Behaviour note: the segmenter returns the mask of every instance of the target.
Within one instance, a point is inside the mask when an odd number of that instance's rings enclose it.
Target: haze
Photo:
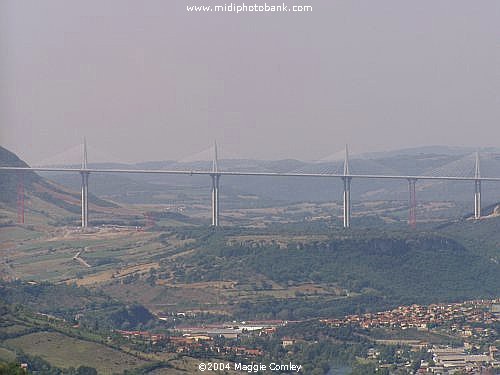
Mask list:
[[[419,1],[381,0],[377,1],[287,0],[288,4],[313,5],[313,13],[275,14],[187,13],[186,4],[224,4],[224,1],[206,0],[127,1],[2,0],[0,6],[0,144],[16,152],[27,161],[35,163],[80,143],[83,136],[96,148],[130,161],[179,159],[206,149],[216,139],[221,144],[223,157],[319,159],[340,149],[348,142],[356,151],[375,151],[434,144],[480,146],[497,146],[500,138],[500,4],[497,0],[473,1]]]

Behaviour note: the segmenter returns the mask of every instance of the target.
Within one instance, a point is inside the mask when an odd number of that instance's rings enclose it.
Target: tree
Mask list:
[[[11,363],[7,364],[3,363],[0,363],[0,375],[24,375],[27,373],[22,369],[21,369],[20,365],[16,363]]]
[[[77,375],[96,375],[98,374],[96,369],[91,367],[85,366],[81,365],[83,366],[78,367],[77,371]]]

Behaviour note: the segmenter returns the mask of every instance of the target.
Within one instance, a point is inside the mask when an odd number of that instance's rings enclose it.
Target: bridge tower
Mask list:
[[[352,177],[350,175],[349,162],[348,147],[346,144],[345,149],[344,170],[342,179],[344,184],[343,197],[343,228],[350,228],[351,210],[351,181]]]
[[[82,167],[80,171],[82,181],[81,184],[81,228],[86,229],[88,225],[88,183],[89,173],[87,170],[87,149],[86,140],[84,137],[83,146],[83,154]]]
[[[481,217],[481,196],[480,163],[480,159],[479,152],[476,152],[475,171],[475,180],[474,207],[474,219],[479,220]]]
[[[212,181],[212,221],[211,225],[214,227],[219,227],[219,212],[220,207],[219,200],[219,187],[220,175],[219,171],[218,160],[217,144],[215,141],[214,146],[214,156],[212,168],[212,173],[210,174]]]
[[[409,206],[408,221],[408,225],[412,228],[416,228],[416,183],[417,179],[413,178],[409,178],[408,180],[409,186]]]

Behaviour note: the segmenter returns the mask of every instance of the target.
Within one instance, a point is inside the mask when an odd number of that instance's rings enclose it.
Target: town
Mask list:
[[[416,373],[453,374],[459,371],[470,374],[487,373],[488,369],[497,371],[500,367],[500,358],[498,349],[500,314],[500,299],[466,301],[461,303],[401,306],[389,311],[346,316],[342,318],[320,319],[319,323],[326,328],[340,329],[348,327],[360,329],[358,335],[368,334],[375,329],[390,329],[394,332],[414,331],[440,334],[453,339],[459,345],[445,345],[435,342],[431,339],[409,339],[403,334],[399,338],[371,340],[373,345],[366,351],[364,360],[375,362],[380,370],[394,371],[389,373],[410,373],[412,352],[425,352],[426,356],[417,364]],[[307,341],[302,338],[282,335],[282,330],[305,322],[301,321],[273,321],[234,322],[206,325],[198,327],[182,326],[176,327],[167,334],[156,334],[146,331],[136,331],[116,330],[114,333],[135,344],[147,344],[156,349],[191,355],[203,353],[207,356],[228,360],[251,361],[269,356],[267,342],[272,339],[277,340],[282,350],[292,352],[294,345],[308,345]],[[393,354],[389,357],[382,355],[387,347],[393,348]],[[260,340],[251,340],[257,336]]]

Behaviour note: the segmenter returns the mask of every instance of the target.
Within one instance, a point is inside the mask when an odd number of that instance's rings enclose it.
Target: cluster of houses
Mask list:
[[[427,330],[433,327],[444,328],[449,333],[463,338],[465,342],[464,346],[459,348],[445,347],[431,347],[428,343],[417,340],[376,340],[377,344],[406,345],[414,349],[419,350],[427,348],[432,355],[432,362],[422,362],[417,374],[453,374],[457,372],[471,374],[496,374],[500,366],[498,351],[494,345],[490,345],[488,353],[476,354],[471,354],[476,347],[470,343],[477,339],[486,339],[494,337],[498,334],[493,328],[495,322],[500,322],[500,299],[492,300],[478,300],[449,304],[435,304],[427,306],[416,305],[402,306],[389,311],[356,315],[349,315],[340,319],[325,319],[320,322],[336,327],[355,325],[366,329],[384,327],[402,329],[415,328],[419,330]],[[379,353],[373,347],[367,354],[368,359],[377,359]]]
[[[170,347],[170,350],[180,353],[190,353],[198,351],[208,351],[220,354],[253,357],[264,355],[261,349],[248,348],[236,345],[231,345],[231,339],[235,339],[244,334],[252,333],[260,336],[265,335],[273,335],[276,331],[277,327],[284,326],[287,322],[279,321],[256,321],[254,322],[249,322],[207,325],[200,327],[187,327],[179,328],[175,331],[175,335],[157,334],[146,331],[137,331],[115,330],[115,333],[131,341],[151,343],[153,345],[161,343]],[[230,339],[224,341],[216,340],[218,338]]]
[[[337,319],[323,319],[321,322],[337,327],[349,325],[356,325],[366,329],[380,327],[398,328],[402,329],[415,328],[424,330],[447,323],[454,323],[451,328],[464,336],[470,336],[476,334],[483,335],[490,335],[492,332],[486,328],[478,328],[472,329],[471,324],[476,323],[483,323],[487,325],[500,320],[500,316],[495,311],[497,305],[500,304],[500,299],[495,300],[488,300],[468,301],[460,303],[448,304],[436,304],[425,306],[415,304],[410,306],[401,306],[395,309],[388,311],[358,315],[349,315],[343,318]]]

